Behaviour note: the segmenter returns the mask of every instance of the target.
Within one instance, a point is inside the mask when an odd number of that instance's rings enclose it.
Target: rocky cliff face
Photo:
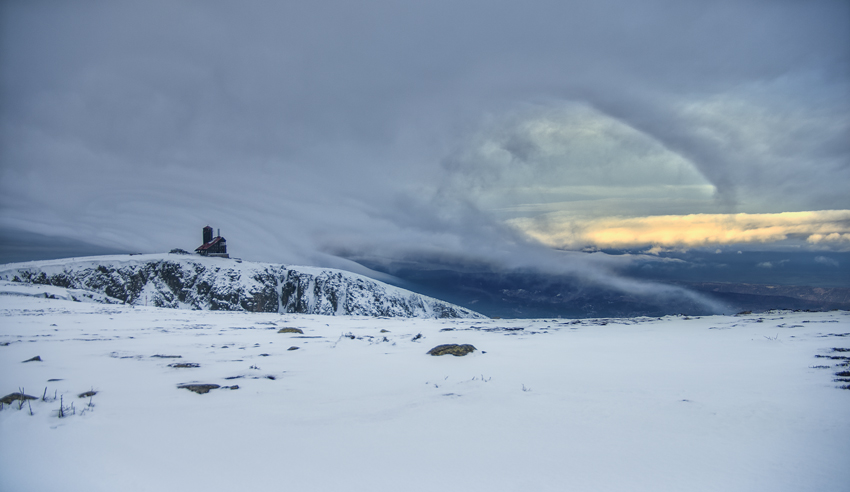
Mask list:
[[[370,316],[456,318],[480,318],[484,316],[467,309],[379,282],[363,276],[339,270],[308,267],[288,267],[272,264],[243,262],[229,259],[176,255],[106,256],[0,265],[0,280],[48,285],[97,292],[129,304],[188,309]]]

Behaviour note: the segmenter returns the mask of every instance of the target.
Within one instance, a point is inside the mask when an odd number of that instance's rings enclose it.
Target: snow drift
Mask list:
[[[277,264],[246,262],[240,260],[181,255],[162,254],[158,255],[105,256],[6,264],[0,267],[0,280],[95,292],[101,296],[88,296],[103,302],[120,302],[130,304],[183,309],[342,315],[441,318],[486,318],[481,314],[455,305],[399,288],[356,274],[334,269],[307,267],[288,267]]]

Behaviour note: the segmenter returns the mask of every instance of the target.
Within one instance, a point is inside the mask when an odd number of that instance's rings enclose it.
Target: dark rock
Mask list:
[[[25,363],[28,362],[39,361],[39,362],[43,360],[39,357],[41,356],[36,356],[24,361],[21,361]]]
[[[303,333],[302,329],[298,328],[283,328],[278,331],[278,333],[294,333],[303,334]]]
[[[91,397],[97,394],[99,392],[92,390],[85,392],[78,395],[79,398],[84,398]]]
[[[219,385],[215,384],[185,384],[183,385],[179,385],[177,389],[187,389],[193,392],[200,394],[204,394],[208,393],[212,389],[216,389],[220,387]]]
[[[380,333],[389,333],[389,330],[383,329],[382,330],[381,328]]]
[[[180,355],[168,355],[157,354],[150,356],[153,358],[182,358],[182,356]]]
[[[296,346],[292,346],[287,349],[288,351],[292,351],[297,350],[300,348]]]
[[[451,355],[456,356],[464,356],[476,350],[474,346],[470,344],[443,344],[435,347],[426,353],[433,356]]]
[[[169,364],[169,367],[176,368],[197,368],[201,366],[197,363],[172,363],[174,364]]]
[[[10,404],[14,401],[18,400],[22,401],[29,400],[35,400],[38,398],[33,396],[28,395],[18,392],[4,396],[4,397],[0,398],[0,403],[5,404]]]

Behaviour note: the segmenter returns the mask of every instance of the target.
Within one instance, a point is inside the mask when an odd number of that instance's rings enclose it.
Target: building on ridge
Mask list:
[[[220,236],[220,230],[216,237],[213,237],[213,229],[208,225],[203,228],[203,244],[199,247],[195,249],[195,252],[203,256],[207,256],[229,258],[226,247],[226,239]]]

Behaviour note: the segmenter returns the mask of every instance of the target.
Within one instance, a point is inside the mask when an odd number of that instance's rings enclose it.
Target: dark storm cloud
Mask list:
[[[498,268],[532,267],[590,274],[608,267],[579,265],[507,229],[463,191],[471,176],[457,156],[471,138],[526,110],[581,102],[643,133],[687,159],[717,188],[718,196],[731,211],[744,195],[757,197],[761,210],[782,208],[773,192],[790,193],[797,208],[848,208],[848,85],[850,75],[850,8],[846,2],[493,1],[367,2],[7,2],[0,6],[0,227],[77,239],[114,248],[149,251],[196,247],[199,228],[207,223],[222,228],[238,255],[254,259],[348,265],[342,258],[366,255],[456,263],[479,262]],[[474,167],[482,184],[493,183],[486,168]],[[532,154],[515,139],[511,152]]]

